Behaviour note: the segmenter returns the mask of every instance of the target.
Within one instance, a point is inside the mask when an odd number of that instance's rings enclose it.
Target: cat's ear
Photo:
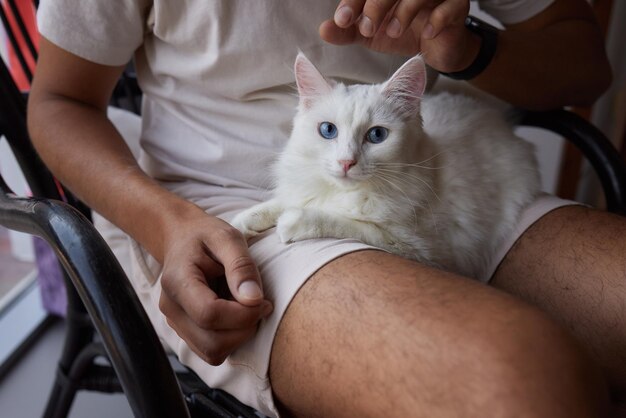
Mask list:
[[[420,102],[424,92],[426,84],[426,70],[424,62],[419,55],[410,59],[401,66],[393,75],[390,79],[383,84],[383,94],[399,106],[402,111],[407,113],[408,116],[414,116],[419,110]]]
[[[332,90],[332,86],[328,83],[317,69],[301,51],[297,57],[295,62],[294,69],[301,105],[305,108],[309,108],[315,99],[321,95],[327,94]]]

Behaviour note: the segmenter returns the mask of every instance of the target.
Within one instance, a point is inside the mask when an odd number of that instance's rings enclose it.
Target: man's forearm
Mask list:
[[[493,60],[486,70],[472,81],[474,85],[514,105],[524,108],[536,110],[544,110],[562,107],[566,105],[590,105],[606,90],[611,81],[611,71],[604,49],[602,37],[596,25],[585,21],[568,20],[553,24],[540,30],[528,31],[507,30],[500,32],[497,51]]]
[[[142,172],[122,138],[102,110],[79,103],[63,97],[33,97],[29,109],[29,130],[38,151],[53,173],[83,201],[124,230],[146,247],[151,254],[161,261],[163,256],[163,232],[171,220],[184,219],[186,213],[191,213],[199,209],[162,188]]]

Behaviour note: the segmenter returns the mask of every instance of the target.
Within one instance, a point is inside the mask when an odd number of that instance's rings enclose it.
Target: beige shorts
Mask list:
[[[271,417],[278,415],[273,399],[268,373],[271,348],[279,324],[290,302],[298,290],[313,273],[332,260],[345,254],[370,247],[354,240],[321,239],[303,241],[287,245],[280,242],[272,229],[251,243],[250,250],[260,270],[266,297],[274,303],[274,312],[261,322],[257,334],[235,352],[220,366],[211,366],[193,353],[187,345],[167,324],[157,305],[161,289],[159,284],[160,266],[133,241],[99,219],[99,227],[127,272],[158,334],[167,348],[176,354],[181,362],[193,370],[211,387],[223,389],[248,405]],[[264,197],[253,193],[240,193],[237,197],[220,195],[226,192],[224,188],[200,192],[193,185],[182,185],[172,190],[195,202],[209,213],[228,220],[239,211],[257,202]],[[488,268],[479,279],[487,283],[509,250],[526,229],[545,214],[557,208],[575,203],[544,194],[523,212],[514,232],[498,250]],[[213,196],[209,199],[197,198],[193,195]]]

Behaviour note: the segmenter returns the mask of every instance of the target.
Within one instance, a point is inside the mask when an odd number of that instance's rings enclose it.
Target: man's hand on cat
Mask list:
[[[411,56],[421,52],[427,64],[440,71],[449,72],[459,71],[468,67],[476,56],[480,47],[480,38],[465,28],[464,21],[469,11],[469,0],[341,0],[333,18],[322,23],[319,28],[320,36],[326,41],[337,45],[360,44],[377,51]]]
[[[198,355],[212,365],[221,364],[227,356],[255,333],[260,319],[270,314],[273,308],[271,302],[264,299],[260,275],[249,254],[247,245],[241,234],[231,226],[217,218],[209,216],[200,211],[193,219],[185,219],[170,226],[166,234],[166,247],[162,281],[162,290],[159,305],[169,324],[190,346]]]

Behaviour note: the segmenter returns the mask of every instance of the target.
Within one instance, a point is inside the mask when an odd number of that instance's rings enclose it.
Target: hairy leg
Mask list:
[[[344,256],[330,263],[314,275],[296,295],[280,325],[274,344],[270,366],[270,375],[276,400],[287,414],[297,416],[344,417],[361,416],[384,417],[496,417],[521,416],[544,417],[605,417],[609,399],[602,377],[573,339],[539,310],[490,287],[381,252],[363,251]]]
[[[605,371],[615,402],[625,404],[626,398],[626,218],[583,207],[565,207],[551,212],[536,223],[521,237],[500,266],[492,281],[493,286],[518,296],[545,311],[571,331],[588,349]]]

